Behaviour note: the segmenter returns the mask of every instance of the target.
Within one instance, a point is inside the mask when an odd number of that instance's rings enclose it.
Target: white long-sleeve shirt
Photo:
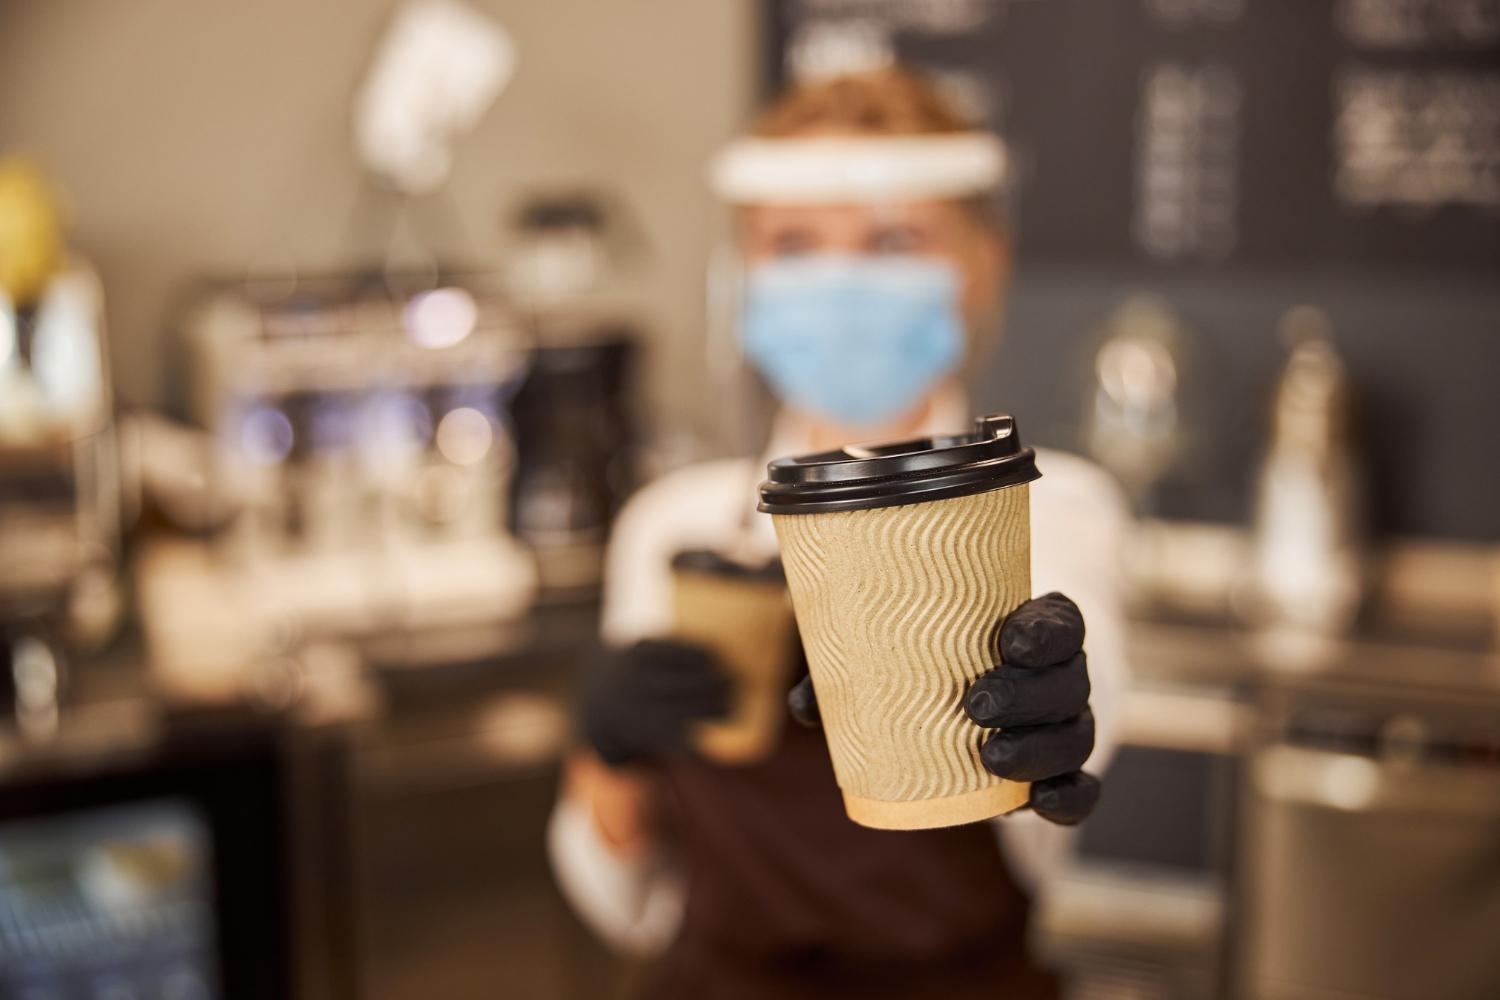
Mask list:
[[[720,460],[690,466],[669,474],[642,489],[621,511],[607,556],[602,629],[607,644],[618,645],[668,634],[672,627],[671,558],[683,550],[704,548],[770,557],[776,553],[770,518],[753,512],[764,461]],[[1102,470],[1080,457],[1039,449],[1036,463],[1043,476],[1032,484],[1032,581],[1035,594],[1061,590],[1084,611],[1097,741],[1088,769],[1097,774],[1104,768],[1117,742],[1117,713],[1127,678],[1118,559],[1126,524],[1126,505],[1116,485]],[[677,932],[687,886],[669,857],[656,855],[640,860],[620,859],[601,839],[586,804],[562,798],[549,827],[549,851],[560,886],[582,918],[609,943],[624,951],[647,953],[663,949]],[[1027,812],[997,819],[1001,847],[1018,879],[1033,893],[1046,892],[1048,874],[1058,872],[1074,833]],[[955,393],[939,401],[925,431],[954,432],[968,425],[967,404]],[[798,453],[809,449],[780,433],[769,449],[773,455]]]

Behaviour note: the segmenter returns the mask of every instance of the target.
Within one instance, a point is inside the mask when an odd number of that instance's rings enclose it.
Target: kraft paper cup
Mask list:
[[[692,742],[704,757],[727,764],[746,764],[766,757],[774,748],[787,712],[785,699],[790,683],[793,619],[783,576],[776,567],[749,569],[704,551],[681,554],[673,563],[672,586],[676,637],[710,648],[729,675],[734,687],[729,715],[723,720],[698,724]]]
[[[988,819],[1026,804],[1029,785],[995,778],[980,763],[979,749],[993,731],[977,727],[963,712],[963,698],[971,683],[999,662],[999,626],[1007,614],[1030,595],[1029,482],[1037,477],[1032,451],[1021,448],[1009,417],[989,417],[971,434],[861,447],[772,462],[760,509],[772,514],[798,627],[806,651],[834,768],[851,820],[884,830],[941,827]]]

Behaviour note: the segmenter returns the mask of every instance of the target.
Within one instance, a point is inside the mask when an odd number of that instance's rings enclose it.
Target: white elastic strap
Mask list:
[[[710,164],[710,181],[717,195],[732,204],[779,203],[821,204],[899,199],[906,200],[948,199],[980,193],[1001,185],[1006,173],[1006,151],[998,137],[981,131],[949,134],[883,137],[745,138],[730,143]]]

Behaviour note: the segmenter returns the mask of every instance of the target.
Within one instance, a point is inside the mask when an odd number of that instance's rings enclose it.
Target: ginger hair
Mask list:
[[[815,135],[842,136],[897,136],[942,134],[973,130],[976,124],[965,117],[928,77],[906,68],[890,67],[792,86],[757,118],[751,130],[753,135],[766,138],[806,137]]]

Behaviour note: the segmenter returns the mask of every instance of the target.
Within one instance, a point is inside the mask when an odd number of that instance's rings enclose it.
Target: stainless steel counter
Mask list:
[[[1500,833],[1500,656],[1470,636],[1447,645],[1391,634],[1325,641],[1263,635],[1217,625],[1135,622],[1128,647],[1134,675],[1125,706],[1124,745],[1110,773],[1104,802],[1083,832],[1077,864],[1040,906],[1037,937],[1043,949],[1075,974],[1083,992],[1130,986],[1132,997],[1331,996],[1318,990],[1344,990],[1355,996],[1407,996],[1396,968],[1406,960],[1398,925],[1444,957],[1450,975],[1428,978],[1434,996],[1480,995],[1463,991],[1500,984],[1500,972],[1469,928],[1495,925],[1489,912],[1500,905],[1500,873],[1485,867],[1483,846]],[[1470,872],[1468,895],[1453,881],[1463,866]]]

